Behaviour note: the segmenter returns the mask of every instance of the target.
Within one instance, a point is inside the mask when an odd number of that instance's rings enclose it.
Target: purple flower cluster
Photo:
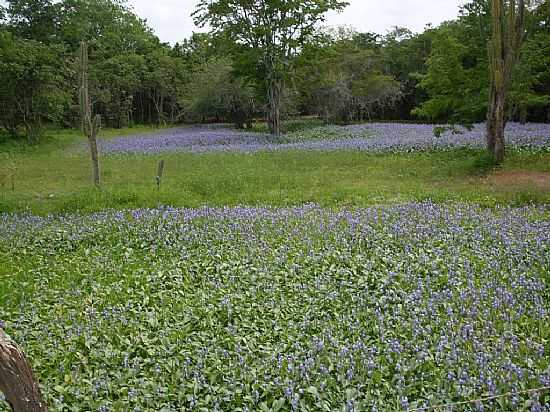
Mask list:
[[[0,254],[17,263],[13,275],[4,279],[0,291],[13,291],[0,297],[0,309],[9,333],[22,344],[36,368],[52,410],[220,410],[281,410],[398,411],[546,386],[550,380],[548,342],[550,319],[550,210],[547,206],[485,209],[471,205],[440,205],[425,203],[335,211],[311,205],[286,209],[249,207],[108,211],[88,216],[77,215],[38,217],[0,214]],[[519,405],[533,405],[547,412],[550,398],[549,392],[506,397],[497,403],[480,403],[468,409],[516,411]]]
[[[479,148],[484,146],[485,126],[479,123],[470,131],[464,130],[459,134],[454,134],[448,131],[435,138],[433,125],[384,123],[371,123],[362,125],[342,126],[334,126],[289,134],[277,140],[266,134],[243,132],[221,127],[187,127],[164,130],[151,135],[130,136],[101,141],[102,151],[109,153],[156,153],[180,151],[197,153],[210,152],[245,152],[291,150],[333,151],[338,150],[355,150],[373,152],[401,152],[451,149],[465,147]],[[509,123],[506,130],[506,137],[509,145],[519,149],[548,149],[550,145],[550,124],[530,124],[522,125],[515,123]]]

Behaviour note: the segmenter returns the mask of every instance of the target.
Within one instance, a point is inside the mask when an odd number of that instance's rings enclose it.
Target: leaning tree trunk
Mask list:
[[[30,366],[23,353],[11,339],[0,329],[0,390],[4,395],[13,412],[47,412],[47,408],[42,398],[40,390]]]
[[[273,78],[269,80],[268,91],[268,99],[269,109],[268,118],[269,128],[272,135],[279,137],[281,133],[281,116],[282,94],[282,81],[277,78]]]

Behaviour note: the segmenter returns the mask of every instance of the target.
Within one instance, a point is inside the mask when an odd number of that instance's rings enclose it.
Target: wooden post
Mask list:
[[[0,390],[5,396],[8,403],[11,407],[13,412],[47,412],[47,408],[42,398],[40,390],[28,361],[23,353],[4,331],[0,327]]]

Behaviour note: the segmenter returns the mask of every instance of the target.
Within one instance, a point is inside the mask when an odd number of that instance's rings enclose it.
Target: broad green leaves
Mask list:
[[[0,216],[0,260],[8,260],[9,274],[0,270],[0,317],[9,333],[19,342],[33,363],[52,411],[101,410],[288,411],[403,410],[404,403],[413,408],[538,387],[548,381],[548,286],[548,209],[536,207],[483,210],[474,206],[419,204],[331,212],[311,205],[292,209],[252,208],[139,210],[64,217]],[[549,402],[547,393],[538,397],[503,398],[502,411],[517,411],[527,401],[533,404]]]

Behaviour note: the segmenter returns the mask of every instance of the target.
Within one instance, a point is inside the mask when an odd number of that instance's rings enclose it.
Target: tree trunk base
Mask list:
[[[47,408],[42,399],[40,390],[30,366],[22,351],[17,346],[0,327],[0,390],[5,396],[8,403],[11,407],[13,412],[47,412]]]

